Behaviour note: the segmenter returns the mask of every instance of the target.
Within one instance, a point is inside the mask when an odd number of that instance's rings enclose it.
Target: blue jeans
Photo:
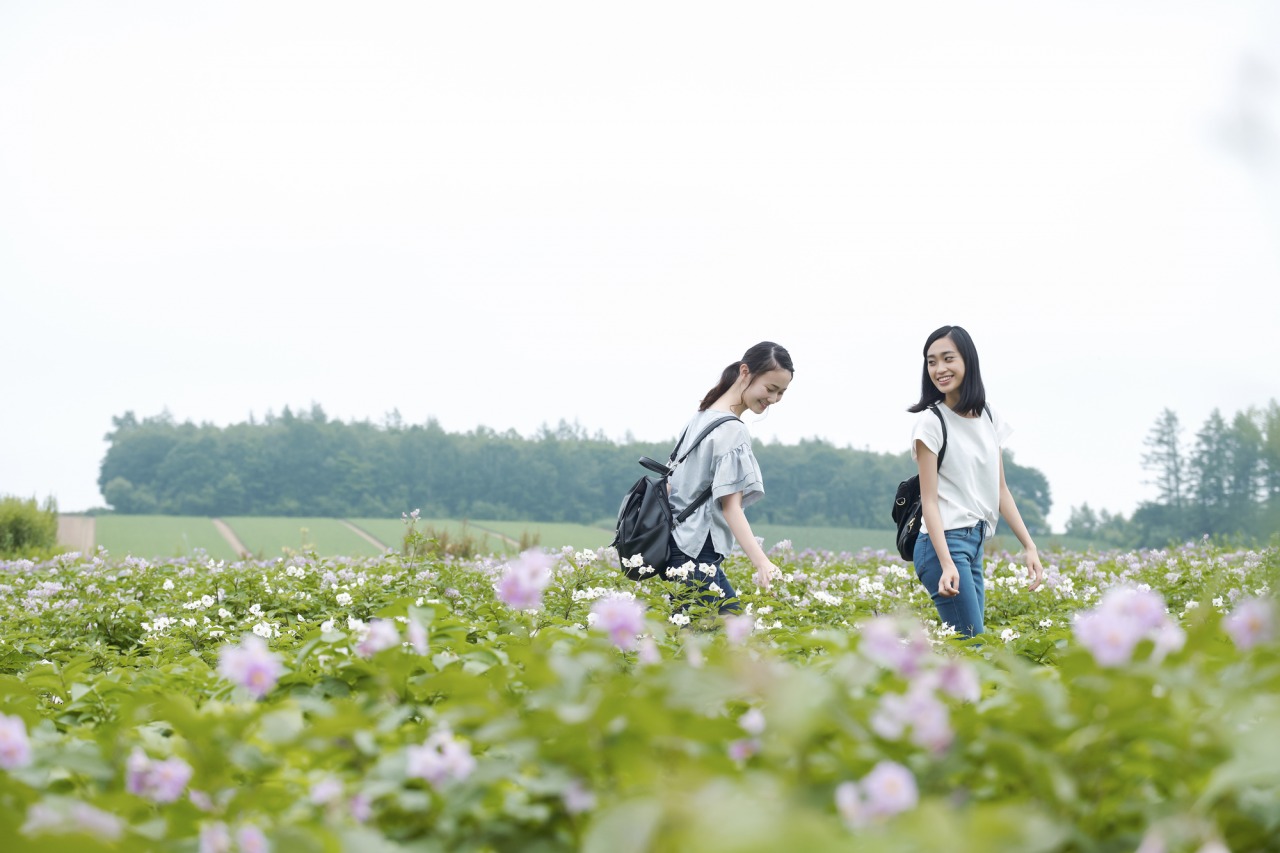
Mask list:
[[[971,637],[984,632],[983,620],[985,596],[983,561],[984,521],[972,527],[945,531],[945,537],[951,557],[959,573],[958,595],[947,597],[939,594],[938,587],[942,573],[941,563],[930,537],[923,532],[918,536],[913,555],[913,561],[918,579],[930,594],[942,622],[949,625],[965,636]]]
[[[726,576],[722,567],[724,556],[716,552],[713,547],[711,536],[708,536],[699,554],[695,556],[688,555],[679,548],[673,534],[669,539],[668,568],[680,567],[691,560],[697,565],[714,565],[716,569],[715,574],[708,581],[708,576],[696,570],[682,583],[702,589],[703,593],[698,596],[698,601],[708,607],[718,605],[718,613],[739,613],[740,607],[736,593]],[[713,581],[724,593],[724,598],[708,588]]]

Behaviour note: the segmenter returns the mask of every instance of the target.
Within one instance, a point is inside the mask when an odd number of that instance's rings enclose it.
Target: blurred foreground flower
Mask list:
[[[454,738],[450,730],[442,729],[430,735],[421,746],[410,746],[407,750],[407,776],[414,778],[420,778],[437,787],[449,781],[460,781],[466,779],[475,768],[476,762],[467,744]]]
[[[399,632],[394,622],[388,619],[373,619],[365,628],[364,635],[358,642],[356,646],[356,652],[360,657],[367,658],[372,656],[378,652],[398,646],[401,642]]]
[[[222,649],[218,671],[222,677],[246,689],[256,697],[261,698],[271,691],[282,672],[282,666],[277,655],[271,652],[263,639],[255,635],[246,634],[239,647],[226,647]]]
[[[597,617],[594,626],[608,633],[611,641],[620,649],[629,650],[635,648],[638,636],[644,629],[644,605],[633,599],[619,596],[599,599],[595,602],[591,612]]]
[[[91,835],[105,842],[114,842],[124,834],[125,825],[120,818],[82,802],[74,801],[45,801],[32,804],[29,808],[21,832],[26,835],[83,833]]]
[[[874,820],[882,820],[915,807],[918,802],[918,790],[916,781],[909,769],[895,762],[886,760],[880,762],[859,782],[844,782],[835,789],[835,801],[838,812],[850,828],[861,827]]]
[[[135,748],[128,760],[126,771],[126,788],[130,793],[144,797],[158,803],[168,803],[177,800],[182,794],[192,775],[192,767],[181,759],[174,757],[161,761],[152,760],[142,750]]]
[[[1275,620],[1273,603],[1267,598],[1248,598],[1239,602],[1230,614],[1223,619],[1223,627],[1240,650],[1247,650],[1259,644],[1270,642],[1275,635]]]
[[[29,765],[32,760],[32,752],[24,721],[19,717],[0,714],[0,768],[11,770]]]
[[[1155,643],[1153,658],[1160,661],[1168,652],[1180,649],[1185,641],[1185,632],[1167,616],[1164,598],[1153,590],[1124,586],[1110,588],[1095,608],[1076,615],[1073,630],[1081,645],[1088,649],[1100,666],[1109,667],[1128,664],[1140,640],[1149,639]]]
[[[550,582],[552,559],[549,555],[538,549],[530,549],[525,551],[514,561],[508,565],[495,587],[498,598],[506,604],[516,610],[535,609],[541,607],[543,591]]]

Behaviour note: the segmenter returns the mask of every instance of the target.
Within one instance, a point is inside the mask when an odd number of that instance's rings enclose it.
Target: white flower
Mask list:
[[[688,615],[681,613],[673,613],[669,618],[669,622],[678,626],[684,626],[689,624],[691,620]]]
[[[1016,631],[1007,627],[1001,632],[1000,637],[1002,641],[1007,642],[1020,637],[1020,634]]]
[[[341,606],[346,606],[351,604],[352,600],[352,596],[346,592],[340,592],[335,599],[336,603]]]
[[[174,589],[174,584],[172,579],[166,579],[162,585],[162,589],[167,591]]]

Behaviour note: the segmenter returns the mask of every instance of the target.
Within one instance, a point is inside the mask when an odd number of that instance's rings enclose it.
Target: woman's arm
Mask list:
[[[1043,571],[1036,546],[1022,519],[1013,497],[1006,484],[1002,456],[1000,462],[1000,487],[999,512],[1023,547],[1026,555],[1026,564],[1032,580],[1029,589],[1034,590],[1040,586],[1043,580]]]
[[[736,492],[720,498],[720,505],[726,521],[737,542],[756,569],[755,580],[760,587],[766,590],[770,589],[772,576],[779,573],[776,567],[766,555],[754,536],[742,506],[742,492]]]
[[[959,574],[949,550],[938,504],[938,459],[936,454],[926,446],[922,440],[917,439],[915,443],[920,484],[922,516],[930,540],[939,559],[942,571],[938,589],[939,594],[949,598],[959,593]]]

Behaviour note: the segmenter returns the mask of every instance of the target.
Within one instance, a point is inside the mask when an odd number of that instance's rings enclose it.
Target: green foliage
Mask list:
[[[1280,581],[1280,550],[1248,551],[1205,542],[1162,551],[1047,554],[1048,584],[1033,594],[1010,554],[994,553],[988,565],[988,634],[972,643],[939,636],[931,602],[907,565],[872,553],[840,556],[775,548],[770,555],[782,571],[769,592],[753,590],[747,561],[732,557],[725,568],[743,594],[751,635],[735,636],[741,624],[690,609],[691,625],[674,624],[690,591],[675,581],[624,582],[609,549],[555,553],[540,608],[512,610],[494,595],[502,563],[409,553],[326,560],[307,554],[223,564],[84,557],[0,563],[0,702],[8,749],[0,754],[0,833],[8,850],[195,850],[201,833],[262,831],[275,850],[702,851],[1041,851],[1051,853],[1132,850],[1158,835],[1168,853],[1192,853],[1220,840],[1230,850],[1280,850],[1280,740],[1280,655],[1273,590]],[[1183,642],[1160,650],[1144,639],[1131,659],[1103,666],[1072,630],[1073,618],[1125,583],[1159,590]],[[906,770],[919,796],[883,815],[846,823],[836,805],[840,786],[866,780],[885,761]],[[254,631],[283,665],[279,678],[260,700],[219,672],[219,659]],[[591,613],[605,595],[635,596],[643,605],[646,645],[620,650]],[[130,784],[142,761],[178,760],[192,772],[170,802]],[[1251,598],[1269,603],[1270,633],[1241,643],[1226,624]],[[935,703],[945,738],[920,739],[920,712],[900,703],[908,695]],[[932,631],[920,645],[876,641],[877,627],[893,623],[907,638],[922,623]],[[31,746],[29,760],[17,760],[14,720]],[[968,672],[974,691],[940,688]],[[391,641],[370,644],[390,625]]]
[[[0,500],[0,558],[26,557],[40,559],[57,552],[57,509],[55,500],[51,497],[47,498],[43,505],[38,504],[35,498],[23,499],[13,496],[2,496]]]
[[[420,508],[424,518],[457,518],[612,527],[613,515],[629,485],[645,472],[635,462],[641,455],[666,459],[672,443],[616,443],[563,423],[529,438],[481,427],[466,433],[446,433],[434,419],[423,425],[347,423],[328,419],[318,406],[307,413],[269,416],[263,422],[226,426],[177,424],[167,414],[139,421],[132,413],[116,418],[98,480],[107,501],[120,513],[224,516],[396,517],[408,507]],[[751,520],[773,525],[891,529],[888,509],[898,482],[914,470],[908,454],[878,454],[807,439],[795,445],[757,443],[756,451],[768,481],[769,499],[749,508]],[[1048,484],[1039,472],[1006,459],[1006,476],[1031,531],[1044,533],[1051,504]],[[502,535],[519,542],[524,531],[503,530]]]

